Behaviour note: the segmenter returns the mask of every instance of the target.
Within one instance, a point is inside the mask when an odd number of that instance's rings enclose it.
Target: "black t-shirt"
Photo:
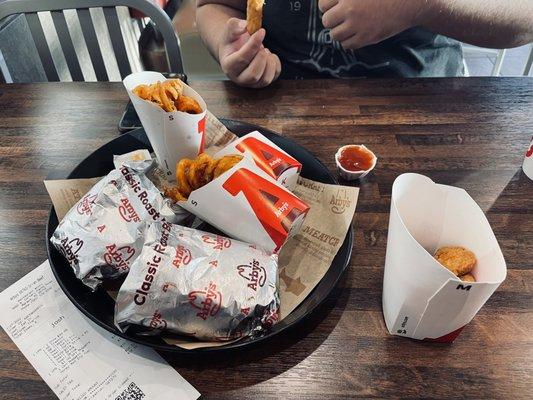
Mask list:
[[[280,57],[282,64],[282,78],[290,79],[334,77],[338,78],[363,77],[417,77],[440,76],[463,76],[462,52],[459,42],[417,27],[405,31],[380,43],[355,50],[344,50],[337,41],[331,39],[329,31],[322,24],[322,14],[318,8],[318,0],[266,0],[263,11],[263,25],[267,32],[264,45]]]

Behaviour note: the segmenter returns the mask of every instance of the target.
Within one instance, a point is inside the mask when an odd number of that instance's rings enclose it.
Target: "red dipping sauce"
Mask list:
[[[342,150],[338,159],[339,162],[343,168],[349,171],[355,172],[366,171],[372,168],[374,162],[375,156],[370,151],[363,147],[354,145],[346,147]]]

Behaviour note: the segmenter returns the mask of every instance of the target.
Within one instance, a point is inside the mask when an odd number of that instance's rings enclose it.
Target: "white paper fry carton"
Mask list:
[[[494,234],[483,212],[465,190],[455,187],[436,184],[429,178],[422,175],[409,173],[401,175],[396,179],[393,185],[383,288],[383,311],[386,324],[390,333],[416,339],[452,342],[462,329],[475,315],[506,277],[506,264]],[[446,246],[461,246],[473,251],[478,261],[472,273],[476,279],[475,283],[464,282],[434,259],[433,255],[437,249]]]
[[[292,191],[295,187],[302,167],[302,164],[256,130],[234,141],[216,154],[217,157],[230,154],[250,154],[257,166],[282,185]]]
[[[191,192],[187,201],[179,202],[182,207],[234,238],[257,245],[269,251],[278,252],[286,240],[298,232],[309,210],[309,206],[288,190],[282,186],[257,166],[249,155],[245,154],[242,160],[226,172],[202,187]]]
[[[138,73],[131,74],[124,79],[123,83],[139,117],[161,166],[171,180],[175,180],[175,167],[178,161],[184,158],[194,158],[204,150],[204,142],[206,115],[206,104],[199,94],[190,87],[184,84],[183,94],[197,100],[203,111],[201,114],[189,114],[181,111],[167,112],[155,104],[140,98],[131,91],[140,84],[150,84],[167,80],[164,76],[157,72],[145,71]]]

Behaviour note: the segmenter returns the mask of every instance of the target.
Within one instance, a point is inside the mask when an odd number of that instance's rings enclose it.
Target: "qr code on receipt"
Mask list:
[[[134,383],[136,382],[131,382],[129,386],[118,396],[117,396],[115,400],[141,400],[145,398],[146,396],[144,392]]]

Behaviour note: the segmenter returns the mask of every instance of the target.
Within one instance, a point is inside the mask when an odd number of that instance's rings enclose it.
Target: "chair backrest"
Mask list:
[[[183,74],[183,66],[179,44],[179,39],[173,28],[170,18],[161,8],[146,0],[5,0],[0,2],[0,21],[11,15],[18,14],[24,14],[40,60],[48,81],[60,81],[59,76],[37,12],[50,11],[61,49],[73,81],[83,81],[84,78],[63,10],[76,10],[77,15],[93,68],[98,81],[109,81],[103,57],[89,8],[102,8],[112,47],[121,77],[127,76],[132,71],[120,25],[116,7],[125,6],[137,10],[150,19],[161,34],[165,43],[169,72]],[[5,80],[0,67],[0,82]]]
[[[523,74],[525,76],[529,76],[533,70],[533,43],[531,44],[530,45],[530,52],[527,60],[526,63]]]

